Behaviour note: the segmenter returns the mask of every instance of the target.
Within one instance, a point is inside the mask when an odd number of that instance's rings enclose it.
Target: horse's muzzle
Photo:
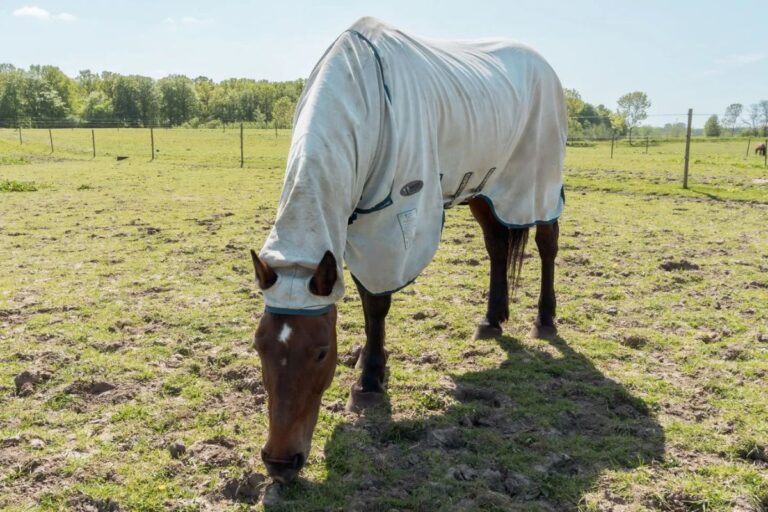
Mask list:
[[[263,448],[261,452],[262,459],[267,469],[270,476],[276,480],[282,483],[288,482],[296,476],[303,466],[305,462],[305,457],[303,453],[298,453],[287,459],[271,458]]]

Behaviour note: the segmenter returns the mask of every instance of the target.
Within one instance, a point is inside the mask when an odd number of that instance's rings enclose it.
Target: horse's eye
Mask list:
[[[326,348],[321,348],[318,353],[317,357],[317,361],[319,362],[324,360],[327,355],[328,351],[328,349]]]

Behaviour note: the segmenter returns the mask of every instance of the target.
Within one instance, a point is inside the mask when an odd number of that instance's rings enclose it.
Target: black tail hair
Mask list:
[[[529,228],[519,228],[521,229],[510,228],[508,239],[508,258],[507,263],[509,286],[510,290],[513,292],[519,284],[525,250],[529,235]]]

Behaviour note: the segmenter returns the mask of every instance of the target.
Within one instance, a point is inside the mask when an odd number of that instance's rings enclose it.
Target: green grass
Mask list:
[[[696,142],[692,144],[690,190],[682,190],[682,143],[617,148],[612,160],[607,144],[568,148],[566,194],[557,280],[561,340],[549,344],[527,336],[535,313],[539,267],[534,243],[503,339],[473,343],[471,336],[484,308],[488,266],[479,230],[466,208],[449,209],[439,254],[415,284],[395,296],[388,324],[390,367],[387,411],[363,419],[342,411],[357,371],[342,365],[324,399],[310,460],[301,480],[283,489],[276,510],[733,510],[737,505],[768,508],[768,404],[765,380],[768,369],[768,260],[768,174],[758,157],[745,158],[746,141]],[[239,168],[239,134],[233,130],[155,130],[157,158],[151,162],[147,130],[96,130],[97,158],[91,158],[91,130],[54,130],[55,153],[50,154],[47,130],[25,130],[23,146],[13,130],[0,130],[0,182],[38,183],[35,194],[3,194],[0,203],[0,489],[0,508],[7,510],[64,510],[115,502],[127,510],[246,510],[253,505],[224,497],[224,486],[247,471],[264,472],[259,457],[267,422],[257,357],[251,347],[252,333],[264,305],[254,283],[247,249],[260,247],[275,213],[289,137],[288,132],[246,130],[245,168]],[[340,303],[339,354],[364,341],[359,299],[353,294]],[[51,377],[36,384],[30,396],[15,396],[14,377],[24,370],[47,370]],[[116,388],[98,395],[72,392],[75,383],[108,382]],[[697,270],[661,270],[667,260],[693,262]],[[187,454],[174,461],[166,449],[171,442],[185,443]],[[474,257],[480,266],[461,263]]]
[[[37,191],[37,187],[34,182],[30,182],[11,180],[2,180],[0,183],[0,192],[30,192]]]

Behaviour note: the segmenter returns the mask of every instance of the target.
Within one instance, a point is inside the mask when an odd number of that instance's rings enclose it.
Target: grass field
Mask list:
[[[440,252],[415,285],[395,295],[388,331],[390,366],[387,410],[361,418],[343,411],[356,375],[349,352],[365,340],[359,299],[351,294],[340,303],[339,368],[323,403],[310,460],[301,480],[282,489],[267,486],[258,454],[266,435],[265,398],[251,335],[264,305],[255,285],[247,249],[260,247],[274,215],[289,138],[288,132],[246,131],[246,168],[239,169],[239,133],[201,130],[156,130],[157,159],[151,163],[147,130],[97,130],[97,158],[90,158],[90,130],[54,130],[56,150],[51,156],[47,131],[26,131],[22,147],[15,131],[0,129],[0,508],[4,510],[174,510],[567,510],[768,511],[768,173],[759,157],[744,158],[745,142],[693,143],[690,191],[681,190],[682,143],[619,148],[611,161],[608,144],[568,149],[566,195],[557,278],[560,338],[551,344],[528,337],[537,301],[538,261],[534,243],[503,339],[472,342],[474,328],[484,311],[488,264],[479,230],[466,208],[449,209]]]

